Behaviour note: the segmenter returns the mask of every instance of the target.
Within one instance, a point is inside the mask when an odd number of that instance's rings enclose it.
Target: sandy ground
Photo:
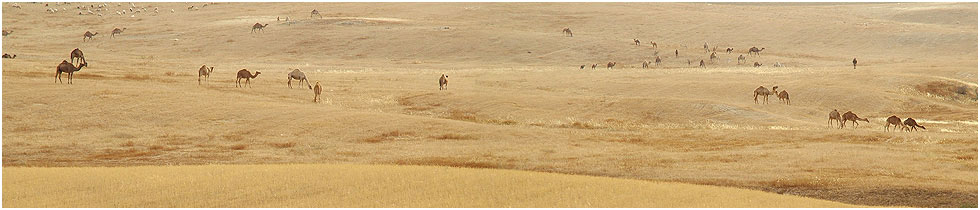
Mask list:
[[[3,59],[3,167],[35,167],[314,163],[429,165],[522,170],[738,187],[863,205],[938,207],[976,206],[977,200],[977,3],[790,4],[620,3],[243,3],[143,3],[149,12],[114,14],[132,5],[111,3],[103,16],[78,14],[80,2],[68,5],[19,3],[20,8],[3,3],[3,28],[14,32],[3,38],[3,53],[17,54],[16,59]],[[73,85],[53,83],[55,68],[76,47],[84,51],[89,66],[76,73]],[[286,71],[297,67],[324,87],[323,103],[312,103],[313,92],[304,87],[287,88]],[[754,104],[751,92],[760,85],[789,91],[792,105],[780,104],[774,95],[770,104]],[[827,114],[834,109],[854,112],[870,121],[840,129],[828,127]],[[886,117],[915,118],[928,129],[913,133],[884,131]],[[262,72],[247,89],[235,87],[235,73],[241,68]],[[198,84],[197,69],[202,65],[216,66],[209,83]],[[442,73],[450,76],[449,90],[438,91],[437,80]],[[740,54],[765,65],[759,68],[736,62]],[[643,70],[641,62],[663,58],[661,65]],[[718,48],[716,61],[701,47],[704,43]],[[262,32],[250,33],[252,23],[269,23]],[[84,31],[100,32],[93,41],[82,41]],[[767,48],[758,56],[746,54],[751,46]],[[324,18],[309,19],[309,11],[318,8]],[[127,29],[113,38],[108,37],[114,27]],[[574,38],[561,35],[564,26],[574,31]],[[606,62],[618,62],[614,69],[605,69]],[[856,70],[850,65],[853,57],[860,61]],[[702,58],[708,68],[694,68]],[[57,6],[60,12],[44,12]]]
[[[471,169],[425,166],[317,165],[237,165],[233,166],[152,166],[101,168],[3,168],[4,207],[261,207],[346,207],[350,208],[373,207],[561,207],[569,208],[586,207],[773,207],[861,207],[836,202],[742,189],[687,184],[654,182],[624,179],[493,169]]]

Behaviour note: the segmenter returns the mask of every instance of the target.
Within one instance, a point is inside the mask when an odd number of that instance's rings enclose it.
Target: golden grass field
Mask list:
[[[334,164],[422,165],[546,172],[740,188],[861,205],[931,207],[977,206],[977,180],[977,3],[214,3],[139,3],[150,11],[116,16],[115,11],[131,8],[128,3],[110,4],[103,16],[78,14],[77,4],[48,6],[20,2],[18,8],[3,2],[3,28],[14,32],[3,38],[3,53],[17,54],[16,59],[3,59],[3,140],[4,194],[9,179],[30,179],[10,175],[20,170],[43,174],[72,167],[120,167],[103,170],[154,170],[151,165],[215,165]],[[72,85],[53,83],[55,68],[76,47],[84,51],[89,66],[76,73]],[[286,87],[286,72],[297,67],[324,87],[323,103],[313,103],[310,89]],[[752,91],[760,85],[790,92],[792,103],[754,104]],[[854,128],[829,128],[827,116],[834,109],[853,112],[870,120]],[[928,129],[915,133],[883,131],[886,117],[914,118]],[[235,88],[235,73],[241,68],[262,72],[248,88]],[[757,69],[735,60],[753,46],[767,48],[759,55],[746,60],[766,65]],[[216,66],[209,84],[197,84],[197,69],[202,65]],[[662,66],[640,69],[642,61],[653,61],[658,55],[665,59]],[[719,60],[709,61],[703,44],[718,48]],[[441,74],[449,75],[449,90],[439,91],[437,81]],[[250,33],[252,23],[269,23],[262,33]],[[84,31],[100,32],[93,41],[81,41]],[[109,33],[115,26],[128,29],[111,39]],[[663,203],[636,201],[637,206],[658,207]],[[320,9],[323,19],[309,17],[311,9]],[[574,31],[574,38],[561,35],[564,26]],[[385,206],[381,204],[337,204],[341,206]],[[707,68],[695,68],[701,58],[708,62]],[[231,166],[199,167],[201,172]],[[44,9],[63,6],[61,12],[49,13]],[[614,69],[605,69],[606,62],[618,62]],[[85,178],[71,177],[60,182],[76,182]],[[599,63],[597,70],[578,67]],[[743,206],[734,202],[711,206]],[[852,70],[853,57],[861,62]],[[524,203],[516,206],[552,206]]]
[[[837,202],[750,190],[677,183],[663,183],[623,179],[492,169],[471,169],[425,166],[317,165],[224,165],[220,166],[165,166],[62,168],[35,168],[9,167],[3,169],[4,176],[12,176],[3,180],[4,207],[221,207],[347,207],[352,208],[375,207],[605,207],[859,207]]]

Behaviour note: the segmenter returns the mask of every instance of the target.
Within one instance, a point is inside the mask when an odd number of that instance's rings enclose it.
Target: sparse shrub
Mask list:
[[[128,141],[123,143],[119,146],[127,147],[131,147],[135,146],[135,143],[132,141]]]
[[[236,144],[238,145],[233,145],[229,147],[229,149],[236,150],[242,150],[247,149],[248,145],[246,144]]]
[[[449,133],[441,135],[431,137],[433,138],[443,140],[462,140],[475,139],[475,137],[468,135],[464,135],[452,133]]]
[[[411,132],[403,132],[399,131],[395,130],[397,131],[393,131],[385,133],[379,135],[361,139],[362,142],[375,143],[386,141],[396,140],[397,138],[405,136],[410,136],[415,134]]]
[[[272,146],[272,147],[279,148],[290,148],[295,146],[297,144],[294,142],[284,142],[280,143],[274,142],[268,144]]]

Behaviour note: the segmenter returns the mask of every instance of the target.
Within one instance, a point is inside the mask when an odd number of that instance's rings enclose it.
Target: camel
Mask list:
[[[80,63],[83,62],[85,62],[85,57],[84,59],[83,53],[80,49],[76,48],[75,48],[70,54],[71,63],[74,63],[75,59],[78,58]]]
[[[756,53],[754,54],[759,55],[759,53],[765,49],[766,48],[761,48],[761,49],[754,47],[753,47],[749,49],[749,54]]]
[[[643,69],[645,69],[649,67],[650,62],[648,61],[643,61],[642,66]]]
[[[732,53],[734,49],[732,48],[727,48],[726,51],[727,54],[731,54]]]
[[[662,58],[661,60],[660,56],[657,56],[655,60],[655,64],[658,66],[660,66],[662,62]]]
[[[761,63],[757,62],[755,62],[754,65],[754,67],[759,67],[763,66]]]
[[[740,64],[745,61],[746,61],[746,59],[744,55],[739,55],[738,59],[736,60],[738,60],[738,64]]]
[[[706,53],[709,52],[709,48],[706,42],[705,42],[703,46],[704,49]]]
[[[2,30],[2,36],[5,37],[13,32],[11,31],[13,30]]]
[[[448,90],[448,76],[444,74],[443,73],[439,80],[440,91],[441,90]]]
[[[237,74],[237,79],[236,83],[238,84],[238,87],[242,87],[240,80],[245,77],[246,81],[245,86],[250,88],[250,79],[254,79],[260,74],[257,70],[253,76],[247,69],[241,69]]]
[[[784,102],[788,105],[792,104],[790,102],[790,100],[789,95],[787,91],[784,90],[780,92],[777,95],[779,101]]]
[[[99,33],[97,32],[93,33],[89,31],[86,31],[83,36],[84,36],[83,38],[83,42],[87,39],[91,40],[95,38],[93,37]]]
[[[894,126],[892,130],[901,126],[903,130],[908,128],[903,124],[902,125],[902,120],[898,117],[893,115],[893,116],[888,117],[886,120],[885,131],[887,132],[889,128],[891,125],[895,125]]]
[[[639,46],[640,45],[640,41],[637,39],[633,39],[635,45]]]
[[[64,60],[57,66],[56,71],[56,76],[57,82],[59,82],[63,83],[61,79],[61,75],[63,72],[68,74],[69,84],[72,84],[73,78],[73,73],[77,71],[80,71],[82,68],[87,66],[87,63],[83,62],[78,65],[77,67],[72,65],[72,64],[65,60]]]
[[[607,64],[607,69],[611,69],[612,68],[616,65],[616,62],[610,62],[608,63]]]
[[[581,65],[580,68],[580,70],[584,70],[584,67],[587,65]]]
[[[657,43],[652,41],[651,42],[652,46],[655,50],[657,47]]]
[[[925,130],[926,129],[925,127],[918,124],[917,123],[914,119],[910,118],[908,118],[902,123],[910,128],[907,129],[910,132],[916,130],[916,126]]]
[[[8,58],[13,59],[17,56],[15,55],[13,55],[4,53],[2,56],[2,58]]]
[[[593,69],[591,70],[595,70],[598,65],[599,64],[592,64],[591,68]]]
[[[754,100],[757,105],[758,103],[758,96],[760,96],[760,95],[764,97],[763,104],[769,103],[768,102],[768,96],[773,94],[771,91],[763,86],[759,86],[758,88],[754,90]],[[775,91],[775,86],[774,89]]]
[[[852,61],[853,65],[853,69],[856,69],[856,65],[858,62],[855,57]]]
[[[829,113],[828,125],[832,127],[833,127],[832,122],[835,121],[837,121],[839,125],[840,124],[842,120],[841,116],[838,111],[838,110],[835,109]]]
[[[259,23],[255,23],[252,27],[253,27],[252,29],[252,33],[256,32],[255,31],[255,30],[259,30],[263,32],[264,32],[264,27],[265,27],[269,24],[264,24],[264,25]]]
[[[675,57],[679,57],[679,51],[675,49]]]
[[[308,84],[308,88],[312,89],[312,87],[309,82],[306,76],[303,72],[298,69],[296,69],[288,73],[288,80],[287,84],[291,89],[291,81],[294,80],[298,80],[300,85],[304,80]]]
[[[202,76],[206,79],[204,80],[209,83],[209,76],[213,71],[213,66],[209,68],[205,65],[204,66],[203,64],[199,70],[199,76],[198,81],[200,86],[201,82],[201,78]]]
[[[322,17],[319,12],[319,11],[315,9],[313,10],[312,10],[311,14],[311,18],[312,20],[314,15],[321,17],[319,18],[322,19]]]
[[[704,68],[706,68],[705,62],[702,60],[704,59],[700,60],[700,62],[699,67]]]
[[[563,31],[563,35],[567,34],[569,37],[573,37],[573,35],[572,31],[568,28],[563,28],[562,33]]]
[[[853,124],[855,128],[859,125],[856,121],[860,121],[871,122],[866,118],[861,118],[859,117],[855,114],[850,111],[848,111],[842,115],[842,121],[841,128],[843,128],[847,121],[852,121]]]
[[[113,30],[110,36],[110,37],[114,38],[114,35],[119,34],[121,34],[124,30],[128,29],[124,27],[123,29],[116,28],[114,29]]]
[[[772,66],[775,67],[784,67],[784,65],[778,62],[777,62]]]
[[[709,60],[713,61],[713,60],[717,58],[715,51],[714,53],[713,51],[710,55]]]
[[[320,97],[322,89],[319,81],[316,81],[316,83],[314,87],[313,88],[315,96],[314,97],[313,101],[315,102],[319,102]]]

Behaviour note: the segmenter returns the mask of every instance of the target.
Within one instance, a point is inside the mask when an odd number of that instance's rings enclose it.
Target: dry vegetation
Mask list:
[[[596,3],[218,3],[189,12],[186,8],[197,3],[148,3],[166,13],[130,16],[97,16],[44,12],[43,4],[20,3],[22,10],[3,3],[3,27],[17,32],[3,38],[3,53],[18,54],[17,59],[3,59],[3,162],[6,203],[8,170],[49,167],[313,163],[397,164],[506,169],[701,184],[760,190],[856,204],[886,206],[956,207],[977,203],[977,3],[820,3],[816,4]],[[90,66],[75,74],[72,85],[52,83],[54,68],[76,46],[84,51]],[[793,105],[754,105],[750,92],[759,85],[779,87],[792,93]],[[323,103],[312,103],[309,89],[286,87],[287,69],[298,68],[323,85]],[[855,112],[871,122],[841,130],[828,128],[827,113],[832,109]],[[928,129],[917,133],[883,132],[884,119],[891,115],[914,118]],[[707,58],[700,45],[705,42],[720,49],[735,47],[736,53],[723,54],[706,68],[689,68],[686,61]],[[105,33],[115,27],[128,27],[124,35],[81,43],[81,32],[89,30]],[[767,64],[759,69],[737,64],[735,58],[751,46],[766,47],[760,56],[750,56],[747,61]],[[235,88],[235,71],[245,68],[263,73],[246,88]],[[209,84],[197,85],[197,69],[203,64],[215,67]],[[639,64],[656,56],[664,57],[663,65],[641,70]],[[439,91],[437,80],[440,74],[450,75],[450,90]],[[255,22],[270,23],[263,33],[249,34],[249,26]],[[630,44],[634,37],[642,42],[656,41],[660,50]],[[320,8],[325,19],[303,19],[314,8]],[[600,63],[598,70],[580,70],[579,65]],[[574,37],[561,36],[564,26],[576,32]],[[617,61],[616,69],[606,70],[603,63]],[[855,71],[849,61],[856,56],[861,62]],[[289,22],[274,20],[278,16],[294,16]],[[787,67],[769,68],[777,61]],[[331,206],[314,202],[304,206]]]

